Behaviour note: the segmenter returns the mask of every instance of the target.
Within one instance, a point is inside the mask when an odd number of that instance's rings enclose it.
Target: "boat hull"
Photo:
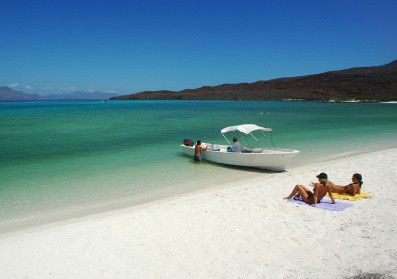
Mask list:
[[[263,169],[274,171],[284,171],[287,165],[295,156],[299,154],[299,150],[287,149],[261,149],[263,148],[253,149],[253,153],[245,153],[227,152],[227,145],[213,145],[204,143],[201,145],[212,147],[207,150],[202,150],[202,158],[206,160],[222,164]],[[194,156],[194,146],[186,146],[182,144],[181,146],[185,154],[192,156]]]

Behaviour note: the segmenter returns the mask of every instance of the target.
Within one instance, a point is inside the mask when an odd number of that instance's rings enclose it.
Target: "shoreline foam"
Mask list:
[[[295,168],[283,173],[270,174],[263,179],[259,176],[214,188],[155,201],[135,206],[7,233],[0,235],[0,266],[4,277],[31,277],[35,278],[62,277],[74,278],[84,276],[94,277],[175,278],[218,278],[222,277],[243,278],[273,277],[278,278],[305,278],[309,277],[338,278],[369,274],[397,275],[397,227],[396,219],[397,199],[392,194],[395,186],[397,161],[397,149],[389,149]],[[343,211],[334,212],[288,203],[281,198],[289,193],[294,185],[299,183],[308,185],[318,172],[327,172],[331,180],[339,184],[347,184],[353,172],[363,173],[363,190],[375,196],[371,199],[354,202],[354,206]]]

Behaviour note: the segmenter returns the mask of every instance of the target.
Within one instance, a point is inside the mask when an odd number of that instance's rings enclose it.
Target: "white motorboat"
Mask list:
[[[254,124],[245,124],[241,125],[227,127],[221,130],[221,133],[228,143],[231,144],[225,135],[225,133],[231,132],[241,132],[245,138],[249,134],[254,140],[254,145],[250,147],[245,146],[241,152],[235,152],[229,147],[232,145],[227,145],[211,143],[202,143],[202,147],[207,147],[207,150],[202,150],[201,154],[203,159],[214,162],[223,164],[264,169],[274,171],[283,171],[292,158],[299,154],[298,150],[291,149],[269,148],[263,148],[257,147],[260,141],[255,137],[254,132],[262,133],[262,136],[266,138],[267,134],[272,132],[272,128],[266,128],[258,126]],[[185,141],[181,146],[184,153],[191,156],[194,156],[195,147],[190,143]]]

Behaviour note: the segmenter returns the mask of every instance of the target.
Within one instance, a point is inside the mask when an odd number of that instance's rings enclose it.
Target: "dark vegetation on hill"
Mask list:
[[[180,91],[146,91],[138,93],[114,97],[110,100],[129,100],[152,99],[183,100],[278,100],[295,99],[315,101],[346,101],[350,100],[367,101],[397,101],[397,60],[388,64],[381,66],[354,68],[298,77],[284,78],[275,79],[267,81],[259,81],[251,83],[226,84],[215,86],[206,86],[195,89],[187,89]]]

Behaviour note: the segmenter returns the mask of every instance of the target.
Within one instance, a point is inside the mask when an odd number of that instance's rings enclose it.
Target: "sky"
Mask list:
[[[327,1],[261,0],[182,0],[103,1],[11,0],[0,0],[0,86],[7,86],[15,90],[44,95],[83,91],[97,91],[112,92],[122,95],[148,90],[179,90],[230,83],[250,82],[285,77],[299,76],[355,67],[376,66],[383,65],[397,59],[397,0],[331,0]]]

